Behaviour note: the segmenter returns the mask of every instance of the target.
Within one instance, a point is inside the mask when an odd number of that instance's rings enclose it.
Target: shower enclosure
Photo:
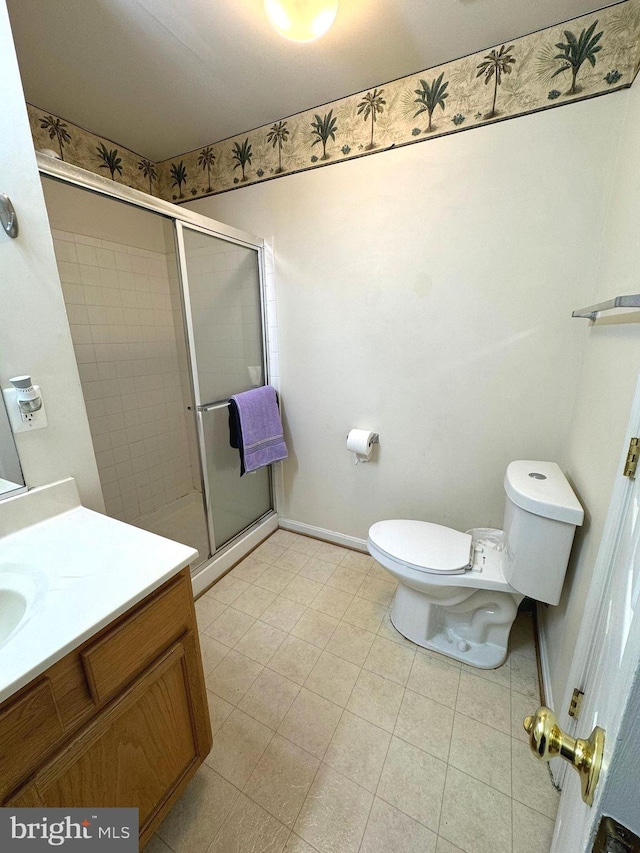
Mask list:
[[[205,587],[277,527],[270,467],[240,478],[239,454],[229,445],[228,400],[231,395],[271,381],[267,328],[274,329],[273,318],[267,323],[264,289],[264,241],[69,165],[38,154],[38,159],[72,338],[77,359],[107,514],[194,547],[200,552],[193,583],[197,592]]]

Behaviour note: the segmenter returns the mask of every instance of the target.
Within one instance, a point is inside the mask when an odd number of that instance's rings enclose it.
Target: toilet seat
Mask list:
[[[471,535],[440,525],[428,522],[402,519],[381,521],[373,525],[369,531],[369,544],[386,556],[389,560],[419,572],[441,575],[456,575],[463,574],[472,568],[474,553]]]

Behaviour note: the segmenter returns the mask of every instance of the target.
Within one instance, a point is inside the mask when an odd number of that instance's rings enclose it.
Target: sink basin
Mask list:
[[[0,588],[0,645],[10,637],[23,620],[27,610],[28,599],[21,592],[11,589],[4,589]]]
[[[26,623],[43,599],[47,584],[44,574],[25,565],[12,564],[0,564],[0,648],[13,637]]]

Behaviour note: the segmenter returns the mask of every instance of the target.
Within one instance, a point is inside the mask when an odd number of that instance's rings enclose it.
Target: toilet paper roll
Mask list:
[[[374,441],[374,433],[370,431],[359,429],[352,429],[347,436],[347,450],[357,453],[357,456],[364,460],[368,460],[371,454]]]

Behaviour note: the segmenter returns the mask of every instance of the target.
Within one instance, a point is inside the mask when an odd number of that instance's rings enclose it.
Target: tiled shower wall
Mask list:
[[[52,230],[56,255],[108,515],[131,522],[200,488],[199,476],[191,464],[176,334],[179,321],[174,315],[170,286],[167,254],[64,231]]]

